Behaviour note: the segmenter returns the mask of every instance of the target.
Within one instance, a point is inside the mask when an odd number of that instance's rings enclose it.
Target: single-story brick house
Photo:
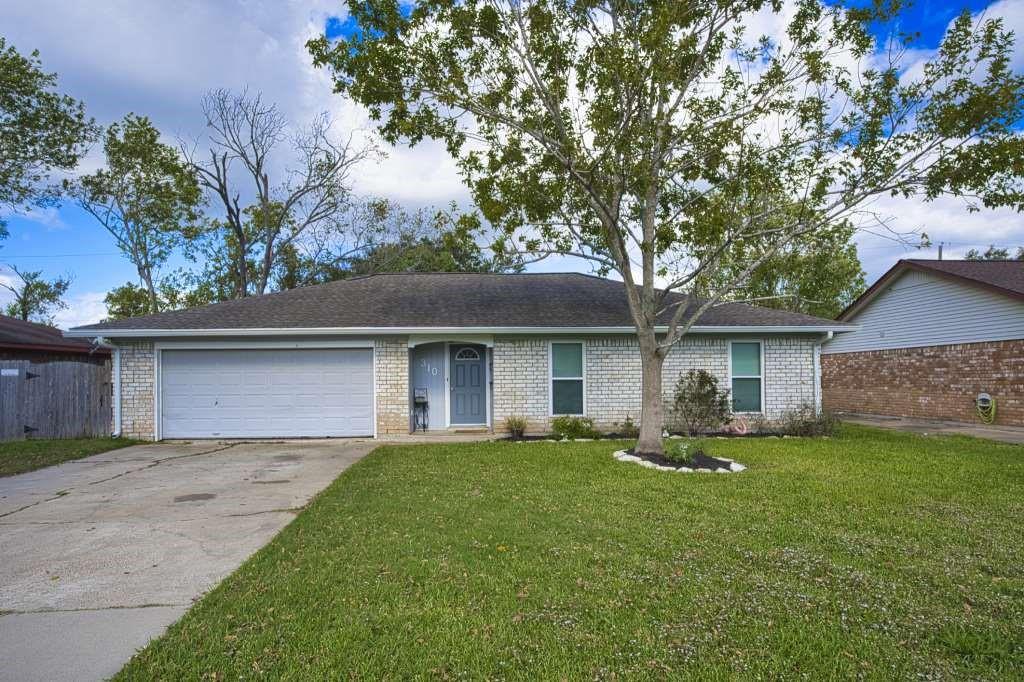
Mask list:
[[[591,417],[599,428],[609,429],[640,412],[640,358],[622,283],[580,274],[408,274],[367,276],[207,306],[74,328],[69,336],[101,338],[115,347],[115,431],[137,438],[376,436],[411,432],[417,422],[417,398],[425,401],[427,429],[500,429],[507,416],[525,416],[532,432],[547,431],[553,415],[576,414]],[[850,325],[798,314],[733,303],[712,308],[667,358],[664,371],[665,391],[670,391],[680,373],[691,368],[706,368],[734,391],[735,409],[776,418],[787,409],[820,402],[819,355],[821,342]]]
[[[995,424],[1024,425],[1024,261],[946,261],[909,259],[899,261],[837,318],[842,322],[857,324],[859,329],[836,337],[823,346],[822,371],[824,406],[835,411],[959,421],[979,421],[975,400],[980,393],[990,394],[996,401]]]

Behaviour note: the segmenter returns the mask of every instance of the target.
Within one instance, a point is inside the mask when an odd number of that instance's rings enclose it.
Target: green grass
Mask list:
[[[117,679],[300,679],[511,678],[515,679],[652,678],[1021,678],[1024,663],[1024,448],[959,437],[929,437],[848,426],[834,439],[710,440],[712,454],[736,458],[751,467],[739,475],[665,473],[614,461],[610,443],[505,443],[382,447],[344,473],[275,539],[130,662]]]
[[[0,477],[10,476],[46,467],[139,443],[130,439],[105,437],[105,438],[57,439],[37,439],[18,441],[0,442]]]

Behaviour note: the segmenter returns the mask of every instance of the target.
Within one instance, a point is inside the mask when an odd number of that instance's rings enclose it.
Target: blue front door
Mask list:
[[[450,424],[455,425],[482,425],[487,423],[486,404],[485,360],[485,350],[482,346],[468,345],[451,345],[450,350]]]

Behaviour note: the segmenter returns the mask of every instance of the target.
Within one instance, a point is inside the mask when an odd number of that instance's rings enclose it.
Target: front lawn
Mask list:
[[[1024,448],[959,437],[928,437],[849,426],[833,439],[711,440],[713,452],[750,465],[742,474],[681,474],[656,471],[611,459],[611,442],[384,446],[343,474],[282,533],[126,666],[119,679],[294,679],[515,678],[520,679],[801,677],[814,678],[1021,678],[1024,670]]]
[[[0,442],[0,477],[10,476],[77,459],[139,443],[131,439],[105,437],[105,438],[58,439],[35,439],[16,441]]]

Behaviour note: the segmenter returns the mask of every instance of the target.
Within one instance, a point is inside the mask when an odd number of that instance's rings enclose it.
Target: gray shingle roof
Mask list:
[[[943,260],[907,259],[906,262],[925,269],[966,279],[1011,293],[1024,295],[1024,261],[993,261]]]
[[[93,331],[115,337],[117,330],[273,329],[286,328],[435,328],[439,327],[488,328],[530,327],[632,327],[623,283],[577,273],[533,274],[405,273],[372,275],[195,308],[78,327],[75,331]],[[800,314],[735,303],[712,308],[700,321],[700,325],[731,326],[837,326],[835,322]]]

